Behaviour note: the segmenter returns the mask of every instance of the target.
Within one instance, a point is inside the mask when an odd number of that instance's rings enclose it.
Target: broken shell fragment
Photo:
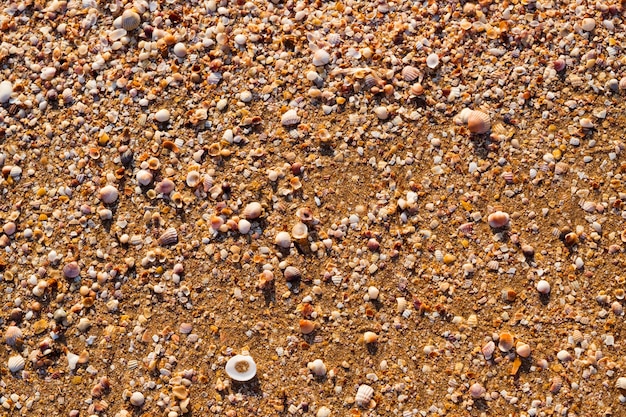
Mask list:
[[[256,376],[257,368],[256,364],[252,357],[247,355],[235,355],[226,362],[225,370],[228,376],[235,381],[243,382],[251,380]]]
[[[243,210],[243,217],[249,220],[255,219],[260,217],[262,213],[262,207],[260,203],[258,202],[251,202],[246,205]]]
[[[321,359],[317,359],[311,362],[308,362],[307,367],[314,375],[319,376],[325,376],[327,372],[327,371],[326,367],[324,363]]]
[[[370,331],[366,331],[363,336],[364,343],[369,344],[376,343],[378,339],[378,335],[375,333]]]

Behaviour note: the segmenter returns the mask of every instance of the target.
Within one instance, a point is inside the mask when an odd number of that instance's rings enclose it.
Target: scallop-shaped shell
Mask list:
[[[481,111],[473,111],[468,115],[467,122],[467,126],[470,131],[475,134],[483,134],[488,132],[491,127],[491,123],[489,115]]]
[[[482,351],[483,355],[487,361],[488,360],[491,359],[495,350],[495,343],[492,341],[490,341],[482,347]]]
[[[513,347],[514,339],[512,334],[508,332],[504,332],[500,334],[498,343],[498,347],[502,352],[506,352],[512,349]]]
[[[380,84],[382,82],[381,81],[378,77],[373,74],[369,74],[367,75],[366,75],[364,80],[364,84],[367,88],[371,88]]]
[[[140,15],[135,11],[131,9],[126,9],[123,13],[121,17],[121,27],[127,31],[131,31],[139,27],[141,20]]]
[[[615,385],[618,389],[625,390],[626,390],[626,377],[622,377],[618,378],[615,384]]]
[[[282,231],[278,233],[277,234],[275,238],[275,244],[280,247],[285,249],[290,247],[291,245],[291,236],[288,232]]]
[[[530,347],[527,343],[522,342],[518,342],[516,345],[516,352],[520,357],[525,358],[529,357],[531,352],[531,348]]]
[[[153,179],[153,175],[150,171],[141,169],[137,172],[136,176],[137,182],[141,185],[145,186],[149,185],[152,181]]]
[[[236,355],[229,359],[225,366],[225,370],[228,376],[232,379],[236,381],[244,382],[253,379],[256,375],[257,367],[255,362],[250,356],[244,355]]]
[[[495,260],[490,260],[486,265],[489,270],[494,271],[498,271],[499,267],[499,262]]]
[[[428,67],[432,69],[436,68],[439,64],[439,57],[436,53],[433,53],[429,54],[426,60],[426,63]]]
[[[434,255],[435,259],[439,262],[443,262],[444,255],[443,254],[441,250],[435,250]]]
[[[243,217],[249,220],[256,219],[260,217],[262,213],[262,207],[260,203],[258,202],[251,202],[246,205],[243,210]]]
[[[314,52],[312,61],[313,65],[318,66],[323,66],[329,63],[330,61],[330,54],[326,51],[323,49],[319,49]]]
[[[16,326],[8,326],[5,332],[4,339],[5,339],[5,343],[12,347],[16,345],[18,342],[23,336],[23,334],[20,328]]]
[[[158,241],[159,245],[163,246],[167,246],[178,243],[178,236],[177,231],[175,228],[171,227],[167,229],[166,229],[164,233],[158,238]]]
[[[297,124],[300,122],[300,118],[297,113],[298,112],[294,109],[290,109],[283,114],[281,118],[281,122],[283,126],[292,126]]]
[[[19,355],[17,355],[9,357],[8,362],[8,367],[10,372],[13,373],[18,372],[24,369],[25,365],[25,361],[23,357]]]
[[[408,82],[414,81],[416,79],[421,75],[419,70],[415,67],[411,66],[407,66],[402,69],[402,73],[401,73],[404,80]]]
[[[576,330],[573,331],[572,335],[572,339],[575,345],[579,345],[584,339],[583,333],[576,329]]]
[[[473,231],[474,224],[471,222],[467,222],[469,223],[465,223],[460,226],[459,225],[458,231],[465,234],[471,234]]]
[[[368,407],[373,397],[374,389],[370,386],[365,384],[361,384],[358,389],[355,398],[356,404],[361,407]]]

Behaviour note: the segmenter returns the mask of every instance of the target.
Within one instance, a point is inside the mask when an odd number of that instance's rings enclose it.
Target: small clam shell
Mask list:
[[[141,20],[140,15],[135,11],[131,9],[126,9],[123,13],[121,17],[121,27],[127,31],[131,31],[135,29],[140,26]]]
[[[584,339],[583,333],[576,329],[576,330],[573,331],[572,335],[572,339],[575,345],[579,345]]]
[[[557,394],[560,390],[562,386],[562,378],[558,376],[554,376],[552,379],[551,384],[549,391],[553,394]]]
[[[469,116],[472,112],[472,110],[468,108],[464,108],[458,115],[454,117],[454,122],[459,125],[467,124]]]
[[[619,377],[616,382],[615,385],[618,389],[625,390],[626,390],[626,377]]]
[[[199,172],[194,170],[195,171],[189,171],[186,177],[186,183],[189,187],[194,188],[195,188],[200,184],[201,180],[201,176]]]
[[[374,389],[370,386],[365,384],[361,384],[358,389],[355,398],[356,404],[361,407],[368,407],[373,397]]]
[[[119,194],[118,189],[111,185],[106,185],[108,186],[105,186],[99,190],[99,196],[100,200],[106,204],[111,204],[115,202],[118,198]]]
[[[20,371],[24,369],[25,365],[25,361],[23,357],[19,355],[17,355],[9,357],[8,362],[8,366],[9,370],[11,373],[15,373]]]
[[[514,339],[512,334],[508,332],[504,332],[500,334],[498,343],[498,347],[502,352],[506,352],[512,349],[513,347],[513,339]]]
[[[281,122],[283,126],[292,126],[297,124],[300,122],[300,118],[297,113],[296,109],[291,109],[287,111],[281,116]]]
[[[300,222],[298,222],[293,226],[291,234],[294,240],[301,242],[302,241],[307,239],[308,235],[308,228],[305,223]]]
[[[16,326],[8,326],[5,332],[4,339],[5,339],[5,343],[12,347],[16,345],[18,342],[23,336],[23,334],[20,328]]]
[[[158,238],[158,241],[159,245],[163,246],[167,246],[178,243],[178,236],[177,231],[175,228],[171,227],[167,229],[166,229],[164,233]]]
[[[300,330],[302,334],[308,334],[312,333],[315,329],[315,322],[311,321],[312,320],[300,319],[299,324]]]
[[[426,63],[429,68],[432,69],[436,68],[439,64],[439,57],[436,53],[433,53],[429,54],[426,60]]]
[[[529,357],[531,352],[531,347],[527,344],[522,342],[518,342],[516,345],[516,352],[520,357],[525,358]]]
[[[247,355],[235,355],[226,362],[225,370],[228,376],[233,380],[243,382],[251,380],[256,376],[257,367],[253,358]]]
[[[155,189],[156,192],[160,194],[168,195],[174,190],[175,186],[174,182],[171,180],[167,178],[163,179],[163,180],[156,184]]]
[[[419,77],[420,75],[420,71],[415,67],[411,66],[407,66],[402,69],[402,77],[403,77],[405,81],[409,82],[413,81]]]
[[[299,269],[293,266],[287,266],[283,272],[284,277],[287,282],[291,282],[296,281],[301,279],[301,273]]]
[[[141,169],[137,172],[136,176],[137,182],[141,185],[145,186],[149,185],[152,181],[153,179],[153,175],[150,171]]]
[[[64,266],[62,272],[63,270],[63,275],[67,278],[72,279],[77,277],[80,273],[80,268],[77,262],[70,262]]]
[[[593,122],[590,118],[584,117],[579,120],[579,122],[581,127],[587,129],[592,129],[594,128],[594,124]]]
[[[495,350],[495,343],[492,341],[490,341],[482,347],[482,351],[483,355],[487,361],[488,360],[491,359]]]
[[[255,219],[260,217],[262,213],[262,207],[260,203],[258,202],[251,202],[246,205],[243,210],[243,217],[249,220]]]
[[[497,229],[505,227],[509,224],[510,217],[508,213],[500,211],[495,211],[497,212],[491,213],[488,217],[488,223],[491,228]]]
[[[277,234],[275,238],[275,244],[280,247],[285,249],[290,247],[291,245],[291,237],[289,233],[287,232],[282,231]]]
[[[483,134],[488,132],[491,127],[491,123],[489,115],[481,111],[472,111],[467,118],[467,126],[470,131],[475,134]]]
[[[557,359],[563,362],[567,362],[572,360],[573,358],[571,354],[566,350],[560,350],[557,354]]]
[[[470,386],[469,391],[470,394],[472,398],[476,399],[481,397],[484,393],[485,389],[482,385],[478,383],[475,383]]]
[[[330,61],[330,54],[326,51],[323,49],[319,49],[314,52],[312,60],[313,65],[318,66],[323,66],[329,63]]]

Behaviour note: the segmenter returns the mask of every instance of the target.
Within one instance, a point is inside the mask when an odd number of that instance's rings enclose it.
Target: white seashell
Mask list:
[[[243,212],[243,217],[249,220],[258,218],[261,216],[262,212],[262,207],[260,203],[258,202],[251,202],[244,207]]]
[[[169,110],[165,109],[161,109],[156,112],[154,116],[155,120],[162,123],[167,122],[170,118],[170,114]]]
[[[572,357],[570,353],[566,350],[562,350],[557,353],[557,357],[559,360],[564,362],[572,360]]]
[[[437,54],[436,53],[432,53],[430,54],[429,54],[426,60],[426,63],[428,67],[432,69],[436,68],[439,64],[439,58]]]
[[[13,87],[11,82],[7,80],[0,82],[0,103],[4,103],[8,102],[13,92]]]
[[[299,222],[293,226],[291,234],[294,240],[300,242],[305,241],[308,237],[308,228],[305,223]]]
[[[379,106],[374,109],[375,116],[376,115],[380,120],[384,120],[388,118],[389,114],[387,107],[383,106]]]
[[[549,390],[552,394],[556,394],[560,391],[563,382],[561,377],[555,375],[552,379],[551,385],[549,389]]]
[[[136,175],[136,178],[139,184],[145,186],[149,185],[152,181],[153,179],[153,175],[150,171],[146,170],[139,170]]]
[[[127,32],[125,29],[121,28],[112,31],[108,34],[110,41],[114,42],[117,41],[123,37],[126,36]]]
[[[341,284],[343,280],[342,276],[340,275],[334,275],[331,277],[331,281],[337,286]]]
[[[589,17],[583,19],[581,25],[581,27],[584,31],[589,32],[593,31],[595,29],[596,23],[594,19]]]
[[[111,185],[107,185],[99,190],[99,196],[100,200],[106,204],[111,204],[115,202],[118,198],[119,194],[118,190],[113,186]]]
[[[227,362],[225,367],[225,371],[230,378],[236,381],[244,382],[252,379],[256,376],[257,366],[252,357],[245,355],[236,355],[231,358]]]
[[[487,268],[492,271],[497,271],[499,268],[499,262],[495,260],[492,260],[487,263]]]
[[[472,112],[472,110],[468,108],[464,108],[458,115],[454,117],[454,122],[459,125],[463,125],[467,123],[469,116]]]
[[[378,335],[375,333],[370,331],[366,331],[363,336],[363,339],[364,343],[369,344],[376,343],[378,339]]]
[[[481,111],[472,111],[467,118],[467,126],[471,133],[479,134],[483,134],[489,131],[491,127],[491,123],[489,115]]]
[[[407,305],[407,301],[405,297],[398,297],[396,298],[397,304],[397,310],[399,314],[402,314],[406,309]]]
[[[247,42],[247,37],[243,34],[237,34],[234,38],[235,43],[239,46],[244,46]]]
[[[222,74],[217,72],[214,72],[210,73],[207,79],[207,80],[209,84],[214,85],[218,84],[222,79]]]
[[[298,112],[294,109],[290,109],[283,114],[281,118],[281,124],[284,126],[290,126],[298,124],[300,122],[300,118],[297,113]]]
[[[176,228],[170,227],[158,238],[158,243],[162,246],[166,246],[174,244],[178,242],[178,236]]]
[[[317,359],[311,362],[308,362],[307,367],[314,375],[319,376],[325,376],[327,372],[326,366],[325,365],[321,359]]]
[[[15,373],[20,371],[24,369],[25,365],[25,361],[23,357],[18,355],[14,356],[9,357],[8,362],[8,366],[9,370],[11,373]]]
[[[373,388],[368,385],[364,384],[359,386],[355,398],[356,404],[361,407],[368,407],[372,399],[374,392]]]
[[[244,219],[240,219],[238,223],[238,231],[242,234],[246,234],[250,231],[251,227],[251,223],[248,220]]]
[[[373,286],[369,286],[371,287],[368,287],[368,299],[371,300],[377,300],[379,296],[379,289]]]
[[[71,370],[75,370],[79,360],[79,355],[69,352],[67,353],[68,367]]]
[[[523,358],[527,358],[530,356],[531,350],[530,346],[527,344],[522,342],[518,342],[516,345],[516,352],[519,356]]]
[[[16,326],[8,326],[5,332],[4,339],[5,339],[5,343],[12,347],[16,345],[18,342],[23,336],[23,334],[20,328]]]
[[[121,28],[122,28],[129,32],[135,29],[140,26],[141,20],[140,15],[135,11],[131,9],[126,9],[121,16],[121,20],[120,24]]]
[[[275,238],[275,244],[280,247],[286,249],[290,247],[291,245],[291,237],[289,233],[288,232],[282,231],[277,234]]]
[[[539,280],[536,286],[537,291],[542,294],[549,294],[551,289],[550,286],[550,284],[545,280]]]
[[[189,187],[194,188],[195,188],[200,184],[201,180],[201,176],[199,172],[197,171],[189,171],[186,178],[186,183]]]
[[[442,262],[444,257],[444,256],[441,250],[435,250],[434,255],[435,258],[438,262]]]
[[[403,77],[405,81],[409,82],[413,81],[419,77],[421,75],[419,70],[415,67],[411,66],[407,66],[403,68],[402,73],[402,77]]]
[[[585,211],[589,213],[591,213],[595,212],[596,208],[596,204],[594,202],[590,201],[584,201],[580,203],[581,208]]]
[[[579,120],[580,127],[588,129],[592,129],[594,128],[594,124],[592,120],[590,118],[584,117]]]
[[[473,327],[477,326],[478,322],[478,320],[476,314],[470,314],[467,319],[467,322],[468,326]]]
[[[330,54],[326,51],[323,49],[319,49],[314,52],[312,61],[313,65],[318,66],[323,66],[329,63],[330,61]]]
[[[174,45],[173,49],[174,55],[175,55],[179,58],[184,58],[187,54],[187,49],[184,43],[179,42]]]
[[[619,389],[624,390],[626,390],[626,377],[619,377],[616,382],[615,386]]]
[[[486,360],[488,360],[492,358],[496,347],[494,341],[490,341],[482,347],[482,353]]]
[[[474,384],[470,386],[469,390],[471,397],[475,399],[479,398],[484,394],[485,390],[485,389],[482,385],[478,383],[474,383]]]

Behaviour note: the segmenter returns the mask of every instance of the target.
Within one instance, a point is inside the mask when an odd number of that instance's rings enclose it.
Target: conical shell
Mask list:
[[[18,355],[14,356],[9,357],[8,362],[8,367],[10,372],[13,373],[18,372],[24,369],[25,365],[25,361],[23,357]]]
[[[282,125],[287,126],[292,126],[298,124],[300,120],[300,118],[298,115],[296,110],[292,109],[290,109],[282,115],[281,120]]]
[[[374,392],[373,388],[368,385],[364,384],[359,386],[355,398],[356,404],[361,407],[368,407],[372,399]]]
[[[127,31],[131,31],[137,28],[141,24],[141,19],[138,13],[131,9],[126,9],[123,13],[121,17],[121,27]]]
[[[403,68],[402,72],[402,76],[404,80],[409,82],[413,81],[419,77],[420,75],[420,71],[415,67],[411,66],[407,66]]]
[[[159,245],[164,246],[168,246],[174,244],[178,242],[178,236],[177,232],[175,228],[171,227],[166,230],[158,239],[158,241]]]
[[[491,127],[491,123],[489,115],[483,112],[479,111],[473,111],[468,115],[467,122],[467,126],[470,132],[477,134],[481,134],[485,133],[489,131]]]

